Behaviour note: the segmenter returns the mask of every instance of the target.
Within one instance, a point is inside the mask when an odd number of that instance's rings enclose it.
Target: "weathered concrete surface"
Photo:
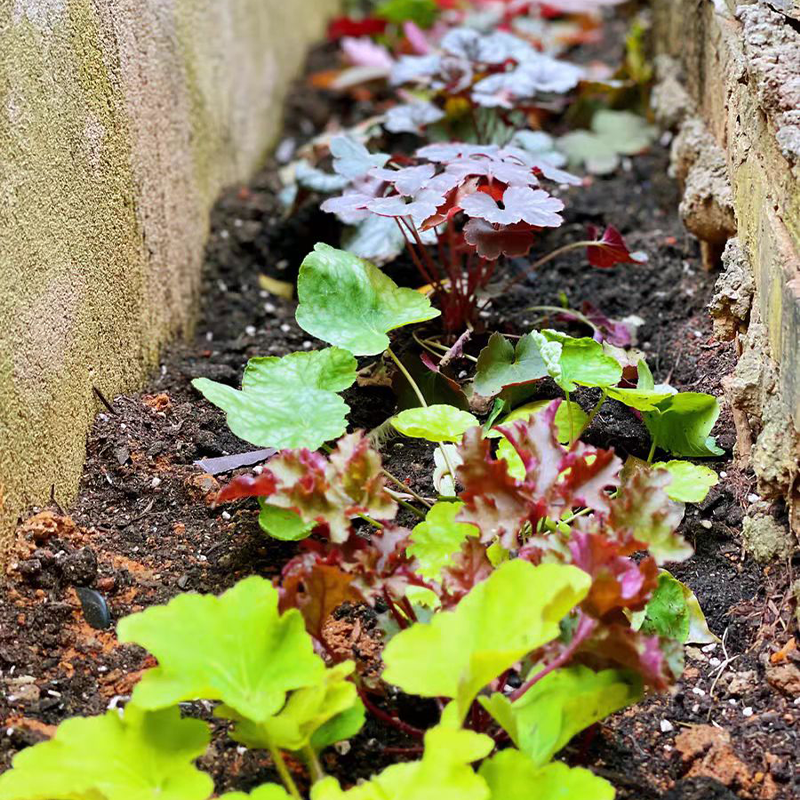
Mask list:
[[[764,0],[742,3],[730,0],[653,0],[656,46],[663,55],[672,56],[680,65],[689,100],[681,124],[692,125],[694,112],[702,119],[725,157],[732,192],[737,241],[752,272],[753,307],[749,315],[739,302],[734,319],[717,327],[739,338],[739,350],[745,354],[733,382],[731,399],[737,421],[740,458],[752,464],[759,478],[759,494],[788,503],[795,530],[800,530],[800,255],[800,8],[799,0]],[[659,92],[662,97],[675,96],[673,75]],[[720,298],[715,306],[719,317],[729,301]],[[722,293],[731,292],[730,279],[722,279]]]
[[[244,178],[257,166],[278,130],[281,104],[289,79],[298,70],[308,42],[319,33],[336,0],[4,0],[0,5],[0,499],[0,543],[21,509],[51,496],[67,501],[78,485],[87,429],[99,406],[92,387],[109,397],[135,385],[156,364],[163,342],[191,330],[209,207],[222,186]]]

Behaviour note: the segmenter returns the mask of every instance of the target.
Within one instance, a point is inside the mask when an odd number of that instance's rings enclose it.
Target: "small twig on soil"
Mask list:
[[[95,395],[105,407],[110,414],[117,416],[118,412],[114,409],[112,405],[103,394],[96,386],[92,386],[92,390]]]
[[[739,657],[738,655],[731,657],[727,653],[726,643],[729,627],[726,627],[722,637],[721,642],[724,658],[723,662],[717,669],[717,673],[711,685],[709,692],[709,698],[713,697],[716,686],[721,676],[730,664]],[[710,707],[708,714],[709,718],[712,710]]]

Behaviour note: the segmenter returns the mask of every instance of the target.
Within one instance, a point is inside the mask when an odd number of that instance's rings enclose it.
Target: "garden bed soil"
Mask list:
[[[296,545],[267,539],[258,527],[254,502],[214,508],[211,503],[218,481],[192,464],[195,460],[253,449],[227,431],[224,416],[193,391],[190,380],[201,375],[237,386],[247,358],[318,346],[294,322],[294,303],[259,289],[258,273],[289,281],[316,240],[337,244],[339,224],[312,204],[287,220],[276,198],[278,165],[271,163],[248,186],[234,187],[221,198],[213,214],[200,325],[194,342],[174,345],[164,355],[162,368],[144,391],[108,399],[91,432],[79,498],[67,509],[54,502],[21,525],[0,608],[0,771],[21,749],[45,738],[67,716],[97,714],[127,699],[142,670],[155,663],[140,648],[118,644],[113,630],[90,627],[75,588],[92,587],[106,599],[113,620],[188,591],[219,593],[251,573],[275,579]],[[759,566],[743,555],[740,533],[742,516],[753,488],[753,478],[723,458],[708,463],[725,476],[701,505],[688,507],[682,530],[697,548],[695,556],[673,570],[697,595],[720,645],[688,648],[686,673],[673,693],[653,696],[608,720],[570,745],[564,755],[571,763],[586,765],[612,781],[622,799],[757,798],[783,800],[800,796],[796,759],[800,751],[799,658],[786,646],[797,633],[790,604],[791,565]],[[587,223],[616,225],[633,248],[648,252],[650,264],[590,270],[579,253],[559,259],[505,295],[486,320],[487,328],[519,334],[544,321],[529,306],[558,304],[562,292],[574,308],[588,299],[611,317],[641,316],[638,339],[659,381],[668,380],[679,389],[721,394],[721,381],[735,366],[734,345],[715,341],[706,309],[716,276],[703,272],[697,244],[686,234],[677,216],[678,190],[667,174],[668,152],[658,145],[614,174],[568,193],[565,226],[547,236],[539,252],[581,236]],[[371,718],[349,745],[325,752],[325,769],[348,785],[398,759],[414,742]],[[214,720],[215,736],[200,764],[213,775],[218,791],[249,789],[276,776],[264,751],[245,751],[224,735],[224,723]],[[334,119],[358,117],[369,111],[315,91],[303,81],[290,100],[286,136],[300,140]],[[643,427],[628,411],[609,402],[587,434],[592,443],[643,457],[649,448]],[[395,438],[383,447],[388,467],[420,492],[430,493],[431,447]],[[344,608],[332,630],[340,646],[365,663],[378,659],[371,610]],[[347,393],[352,427],[373,428],[394,412],[395,397],[387,387],[361,387]],[[400,697],[391,703],[411,724],[431,724],[430,706]],[[729,453],[736,439],[730,415],[726,406],[714,433]],[[400,263],[389,272],[412,282],[407,266]],[[208,707],[197,703],[192,712],[210,719]],[[315,56],[318,65],[331,56],[324,48]],[[577,398],[590,405],[591,392]]]

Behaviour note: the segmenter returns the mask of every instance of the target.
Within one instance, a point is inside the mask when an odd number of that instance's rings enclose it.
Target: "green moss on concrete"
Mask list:
[[[137,384],[157,362],[162,344],[174,335],[191,331],[209,206],[222,185],[242,179],[253,169],[279,124],[278,104],[310,34],[319,31],[334,1],[230,0],[16,0],[0,5],[0,367],[0,531],[0,550],[10,522],[28,505],[47,501],[52,486],[59,501],[68,502],[76,488],[83,461],[85,433],[97,409],[92,386],[110,397]]]

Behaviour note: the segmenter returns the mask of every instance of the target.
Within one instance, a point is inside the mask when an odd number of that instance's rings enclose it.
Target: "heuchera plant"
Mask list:
[[[324,201],[321,208],[337,215],[345,224],[367,226],[376,221],[373,232],[386,230],[403,241],[414,263],[442,309],[444,328],[454,333],[476,323],[480,299],[502,258],[521,258],[529,253],[540,230],[561,226],[563,202],[540,187],[542,179],[564,184],[578,184],[579,180],[556,165],[540,148],[541,140],[521,140],[529,146],[472,145],[460,143],[432,144],[418,149],[413,157],[390,157],[385,154],[372,154],[357,142],[345,138],[333,140],[334,170],[350,182],[342,195]],[[610,226],[599,239],[594,230],[590,240],[571,243],[547,255],[528,267],[527,272],[572,249],[586,248],[589,263],[603,269],[618,263],[643,263],[647,256],[630,252],[618,231]],[[369,251],[372,234],[357,241]],[[525,275],[525,271],[507,283],[511,285]]]

